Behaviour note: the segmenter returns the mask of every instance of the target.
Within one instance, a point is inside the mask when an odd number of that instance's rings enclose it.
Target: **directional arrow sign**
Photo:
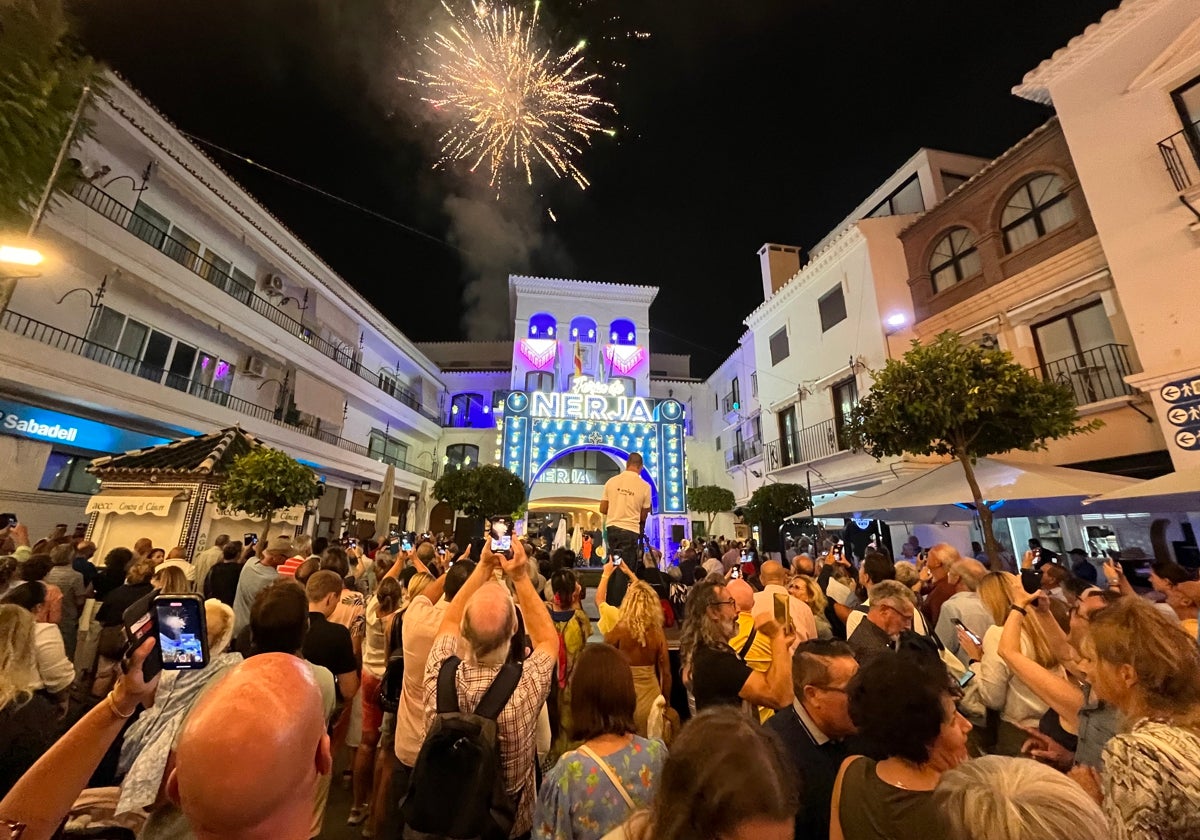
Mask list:
[[[1177,445],[1184,449],[1193,450],[1200,448],[1200,439],[1195,432],[1185,430],[1181,430],[1175,433],[1175,441]]]

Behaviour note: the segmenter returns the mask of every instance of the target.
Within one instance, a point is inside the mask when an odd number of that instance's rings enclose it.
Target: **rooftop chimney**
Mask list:
[[[759,251],[764,296],[764,300],[769,299],[801,269],[802,250],[795,246],[767,243],[762,246]]]

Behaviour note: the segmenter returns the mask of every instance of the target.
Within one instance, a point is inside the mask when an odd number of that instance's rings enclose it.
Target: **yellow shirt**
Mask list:
[[[760,672],[767,672],[772,660],[771,640],[764,634],[758,633],[746,654],[742,657],[744,661],[752,670]],[[754,627],[754,619],[750,613],[740,612],[737,619],[737,629],[733,638],[728,642],[734,652],[740,654]],[[774,710],[764,707],[756,707],[760,718],[760,723],[764,723],[774,714]]]

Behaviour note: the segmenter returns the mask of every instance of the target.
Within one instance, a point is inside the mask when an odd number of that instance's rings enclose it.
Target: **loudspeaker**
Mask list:
[[[680,543],[685,537],[685,526],[678,524],[673,524],[671,527],[671,539],[673,543]]]

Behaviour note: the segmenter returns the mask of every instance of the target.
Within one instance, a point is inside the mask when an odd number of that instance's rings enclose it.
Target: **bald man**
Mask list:
[[[763,591],[754,594],[753,614],[768,613],[774,614],[774,603],[777,596],[787,600],[789,614],[796,636],[789,638],[789,650],[793,653],[800,643],[817,637],[815,617],[809,606],[798,598],[790,595],[786,587],[788,576],[783,564],[775,560],[766,560],[759,568],[759,579],[763,586]]]
[[[505,790],[518,808],[510,837],[524,836],[531,830],[537,794],[535,775],[536,749],[535,727],[539,711],[547,699],[559,651],[558,635],[545,604],[529,579],[528,563],[522,542],[514,540],[511,559],[493,553],[485,541],[480,563],[448,606],[424,670],[424,700],[426,732],[436,713],[438,676],[443,663],[458,652],[461,640],[466,642],[466,657],[457,665],[456,680],[459,709],[464,712],[473,711],[509,657],[512,639],[518,627],[514,604],[507,587],[495,579],[499,567],[512,583],[534,650],[522,663],[521,679],[498,717],[498,737]],[[445,791],[419,791],[414,787],[409,796],[420,801],[406,803],[406,820],[414,813],[423,813],[444,802]]]
[[[167,780],[167,796],[181,808],[198,840],[302,840],[309,837],[318,778],[330,772],[332,762],[320,691],[307,665],[295,656],[279,653],[257,655],[232,669],[227,676],[209,689],[191,711],[175,746],[175,765]]]

